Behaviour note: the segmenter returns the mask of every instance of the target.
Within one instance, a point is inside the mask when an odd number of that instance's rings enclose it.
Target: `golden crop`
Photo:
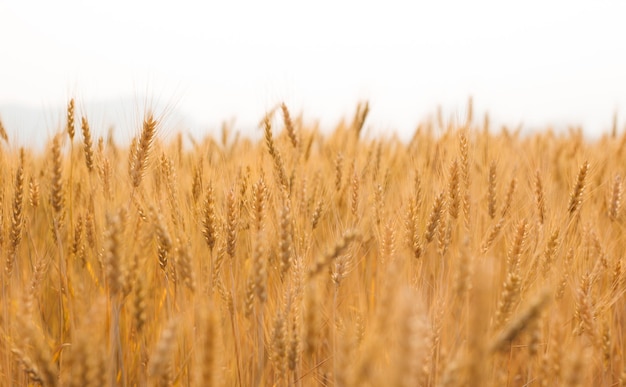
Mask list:
[[[3,129],[0,162],[0,249],[2,261],[0,315],[0,381],[1,385],[136,386],[488,386],[625,385],[624,228],[626,220],[621,204],[626,163],[626,134],[611,133],[596,141],[586,140],[578,129],[562,135],[547,131],[525,135],[507,130],[491,131],[471,118],[459,123],[422,122],[408,144],[392,138],[368,138],[361,132],[369,109],[361,104],[354,118],[326,135],[292,117],[284,104],[261,120],[265,138],[258,142],[225,134],[220,142],[209,136],[184,147],[182,134],[166,144],[160,136],[162,121],[148,113],[129,147],[101,138],[92,140],[88,119],[82,117],[77,131],[73,101],[68,105],[67,126],[52,139],[43,152],[12,147]]]

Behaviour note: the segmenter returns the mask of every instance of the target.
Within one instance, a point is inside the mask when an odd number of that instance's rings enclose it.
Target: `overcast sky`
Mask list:
[[[576,1],[350,1],[170,1],[1,0],[0,4],[0,105],[19,104],[52,110],[63,106],[72,95],[85,107],[91,100],[135,98],[140,106],[146,93],[162,104],[172,106],[193,120],[193,132],[201,133],[234,116],[242,127],[251,126],[274,104],[284,100],[294,113],[303,111],[305,119],[320,119],[323,126],[332,124],[343,115],[352,115],[358,100],[369,99],[371,107],[370,125],[382,130],[396,130],[409,136],[418,121],[430,115],[441,104],[447,114],[463,114],[468,96],[473,96],[477,112],[489,111],[497,121],[511,125],[522,123],[529,128],[573,124],[595,133],[609,128],[614,110],[620,112],[620,123],[626,123],[626,2],[616,0]]]

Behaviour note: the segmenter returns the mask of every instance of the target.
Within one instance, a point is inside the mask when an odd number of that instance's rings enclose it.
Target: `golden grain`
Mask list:
[[[0,137],[6,142],[4,143],[8,143],[8,136],[5,128],[4,125],[0,119]]]
[[[586,160],[580,168],[576,181],[572,189],[568,206],[568,212],[571,214],[575,212],[580,206],[582,202],[582,197],[585,186],[585,182],[586,178],[589,168],[589,164]]]
[[[15,176],[14,187],[14,195],[11,221],[10,242],[6,261],[5,270],[9,275],[11,274],[17,257],[17,250],[22,238],[23,213],[22,208],[24,185],[24,150],[23,147],[20,151],[19,162]]]
[[[157,131],[157,122],[152,115],[148,115],[144,121],[142,130],[139,141],[136,144],[136,146],[131,146],[131,152],[129,160],[130,167],[129,170],[132,186],[136,188],[140,185],[146,170],[150,151]]]
[[[91,132],[88,121],[86,117],[82,117],[81,122],[81,128],[83,136],[83,142],[84,146],[83,146],[85,157],[85,162],[87,167],[90,172],[94,169],[94,158],[92,141],[91,136]]]
[[[471,101],[462,123],[442,118],[420,123],[409,145],[395,138],[374,138],[364,129],[369,107],[360,103],[353,120],[342,121],[331,134],[292,116],[280,103],[262,119],[262,140],[241,139],[230,124],[224,126],[224,140],[194,138],[186,148],[183,134],[157,136],[161,123],[147,113],[141,131],[129,145],[120,144],[110,135],[94,143],[86,117],[81,118],[82,150],[73,153],[70,105],[63,132],[51,138],[44,151],[4,147],[0,160],[0,248],[6,266],[1,275],[0,330],[0,370],[6,385],[140,385],[238,385],[242,386],[393,385],[617,385],[624,380],[623,355],[624,240],[621,208],[624,136],[607,134],[597,141],[587,141],[577,129],[566,135],[486,130],[487,121],[477,129]],[[274,137],[271,116],[281,109],[284,132]]]
[[[68,102],[67,111],[67,120],[66,129],[70,139],[72,142],[75,134],[75,126],[74,105],[74,100],[73,98]]]
[[[492,161],[489,166],[488,191],[488,213],[491,219],[494,219],[496,215],[496,207],[497,203],[496,192],[496,169],[497,167],[495,161]]]

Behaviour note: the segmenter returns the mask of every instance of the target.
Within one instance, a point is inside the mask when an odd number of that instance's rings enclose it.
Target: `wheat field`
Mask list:
[[[431,386],[626,386],[625,342],[626,307],[623,260],[625,216],[621,204],[626,161],[626,135],[616,128],[594,141],[585,138],[579,128],[558,134],[548,129],[530,134],[489,127],[488,117],[476,119],[469,105],[467,118],[445,122],[442,118],[420,123],[410,141],[365,135],[368,104],[360,104],[353,118],[340,122],[330,134],[306,125],[282,103],[260,120],[263,139],[255,142],[224,130],[220,138],[188,139],[181,134],[164,141],[162,120],[148,112],[129,146],[122,146],[112,138],[93,138],[88,119],[75,111],[73,99],[68,103],[66,123],[41,151],[15,147],[0,126],[0,245],[2,268],[0,316],[0,383],[4,386]]]

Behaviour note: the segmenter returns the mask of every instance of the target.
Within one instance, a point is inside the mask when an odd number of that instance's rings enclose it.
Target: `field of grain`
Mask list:
[[[69,103],[66,124],[42,151],[14,147],[1,126],[0,169],[0,248],[2,261],[0,315],[0,383],[4,386],[489,386],[626,386],[624,350],[626,314],[623,254],[626,219],[621,203],[626,163],[626,133],[614,130],[591,142],[577,129],[561,135],[548,130],[529,134],[489,127],[489,120],[469,115],[460,122],[437,120],[420,124],[410,142],[364,135],[368,104],[359,104],[355,115],[326,134],[305,125],[282,104],[261,119],[262,141],[251,141],[224,130],[220,139],[175,136],[164,142],[162,121],[148,112],[129,147],[108,138],[92,138],[88,120]]]

